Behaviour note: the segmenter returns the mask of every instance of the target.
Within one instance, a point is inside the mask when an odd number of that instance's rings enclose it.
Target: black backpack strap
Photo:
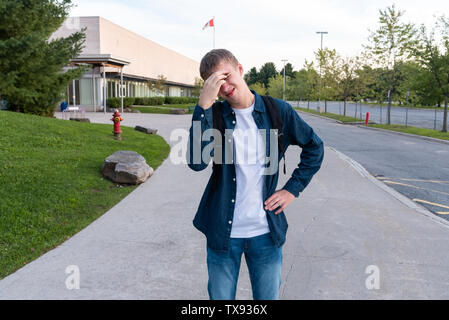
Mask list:
[[[275,100],[270,96],[261,96],[263,100],[270,118],[271,120],[273,129],[278,129],[278,146],[279,154],[282,154],[284,160],[284,164],[283,171],[286,175],[285,155],[283,141],[283,127],[282,118],[280,113],[279,108]]]
[[[223,106],[221,102],[218,101],[213,104],[212,108],[213,118],[213,128],[219,130],[221,134],[221,138],[222,146],[223,149],[224,143],[225,126],[223,116]],[[216,189],[218,181],[222,173],[222,159],[220,159],[219,163],[216,163],[215,158],[218,155],[214,151],[213,168],[212,166],[213,171],[212,178],[212,190]],[[217,144],[214,140],[215,146]],[[216,146],[219,147],[221,146]]]
[[[217,101],[212,105],[213,121],[213,129],[217,129],[221,132],[222,136],[223,138],[224,136],[225,130],[225,126],[223,116],[223,106],[221,102]]]

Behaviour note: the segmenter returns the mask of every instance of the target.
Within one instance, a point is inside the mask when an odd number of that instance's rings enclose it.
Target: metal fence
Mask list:
[[[423,108],[401,107],[392,106],[390,114],[390,124],[396,124],[436,130],[442,131],[444,115],[444,107]],[[369,121],[370,121],[380,124],[387,124],[387,119],[388,107],[371,104],[348,102],[346,104],[346,116],[356,118],[361,121],[365,121],[367,113],[369,113]],[[318,109],[318,103],[321,107],[321,112],[325,113],[325,105],[322,100],[320,104],[316,101],[311,102],[303,101],[288,101],[294,107],[308,108],[317,111]],[[327,112],[344,116],[344,102],[340,101],[327,101]]]

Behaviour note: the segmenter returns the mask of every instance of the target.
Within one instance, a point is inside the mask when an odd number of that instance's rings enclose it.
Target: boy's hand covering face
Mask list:
[[[199,100],[198,105],[204,109],[208,109],[212,106],[216,99],[221,86],[225,83],[230,74],[231,73],[219,70],[213,73],[208,77],[204,83],[203,89],[200,96]]]

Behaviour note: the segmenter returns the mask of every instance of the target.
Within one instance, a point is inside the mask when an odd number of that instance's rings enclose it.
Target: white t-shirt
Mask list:
[[[233,223],[232,222],[231,238],[246,238],[253,237],[270,232],[263,204],[264,169],[265,153],[265,142],[262,135],[259,134],[257,126],[252,115],[254,108],[254,104],[248,108],[242,109],[232,108],[235,113],[236,119],[235,129],[233,133],[234,157],[234,161],[236,172],[236,198]]]

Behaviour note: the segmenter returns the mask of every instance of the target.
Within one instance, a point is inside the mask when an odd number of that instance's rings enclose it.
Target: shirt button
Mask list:
[[[233,178],[233,181],[236,181],[236,178]]]
[[[201,117],[204,117],[204,114],[201,114]]]
[[[232,224],[232,220],[229,220],[228,223],[231,224]]]
[[[231,142],[231,139],[228,139],[228,142]]]
[[[235,124],[237,122],[233,120],[232,123]]]
[[[235,201],[236,200],[232,199],[231,202],[234,203]]]

